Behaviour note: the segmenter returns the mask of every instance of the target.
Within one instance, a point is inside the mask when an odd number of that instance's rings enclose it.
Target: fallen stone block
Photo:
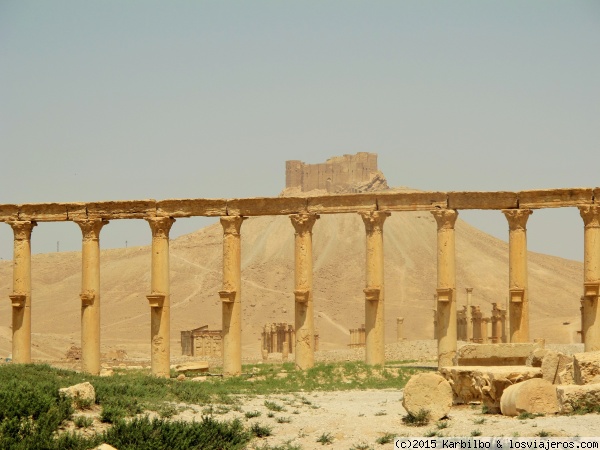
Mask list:
[[[593,410],[597,410],[600,404],[600,384],[572,385],[556,386],[559,412],[563,414],[569,414],[578,410],[591,412]]]
[[[531,353],[540,348],[543,348],[543,343],[538,342],[536,343],[511,343],[489,344],[467,344],[460,348],[456,353],[454,360],[454,365],[461,366],[517,366],[526,365],[527,360]]]
[[[196,361],[198,362],[193,362],[180,364],[175,366],[174,368],[176,372],[185,374],[195,372],[208,372],[209,366],[208,362],[204,361]]]
[[[558,373],[558,379],[556,384],[563,385],[570,385],[575,384],[574,371],[573,362],[567,364],[563,370]]]
[[[409,414],[418,415],[421,410],[428,410],[430,420],[438,420],[446,416],[450,410],[453,400],[452,388],[447,380],[439,374],[430,372],[413,375],[405,386],[404,391],[403,406]]]
[[[71,398],[75,402],[78,400],[88,401],[93,404],[96,400],[95,391],[94,387],[88,381],[68,387],[59,389],[59,395],[64,397]]]
[[[544,348],[537,348],[529,355],[526,361],[526,365],[528,366],[535,367],[541,367],[542,365],[543,359],[546,354],[550,351]]]
[[[553,384],[559,384],[559,373],[566,369],[567,365],[573,362],[573,357],[562,353],[548,350],[543,358],[541,367],[543,379],[548,381]]]
[[[453,400],[455,404],[467,404],[474,401],[481,401],[490,413],[500,413],[500,402],[502,394],[506,388],[512,385],[529,379],[542,377],[541,368],[522,366],[449,366],[440,368],[439,373],[450,382],[453,393]]]
[[[579,385],[600,383],[600,351],[580,353],[575,354],[573,363],[574,367],[574,373],[575,383]]]
[[[502,394],[500,402],[500,408],[503,415],[510,416],[516,416],[524,412],[534,414],[555,414],[559,410],[558,405],[556,387],[549,381],[538,378],[534,378],[507,387]]]

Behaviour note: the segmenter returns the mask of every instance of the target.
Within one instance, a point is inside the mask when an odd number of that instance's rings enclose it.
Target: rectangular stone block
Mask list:
[[[403,211],[432,210],[438,208],[446,209],[447,205],[447,194],[444,192],[397,192],[383,193],[376,193],[377,199],[378,209],[384,211]]]
[[[19,209],[18,205],[14,204],[0,204],[0,221],[5,222],[13,220],[18,220],[18,215]]]
[[[270,198],[260,197],[258,198],[232,199],[227,199],[227,215],[257,216],[266,215],[283,215],[307,212],[307,198],[303,197],[278,197]]]
[[[156,216],[156,200],[132,200],[130,201],[111,201],[87,203],[86,205],[88,218],[119,219],[143,219],[147,217],[151,217]]]
[[[448,192],[448,209],[479,209],[483,210],[490,209],[506,209],[518,207],[518,198],[517,193],[513,192],[497,191],[499,192]]]
[[[559,412],[562,414],[570,414],[576,411],[584,411],[591,412],[590,410],[600,404],[600,384],[588,384],[586,385],[558,385],[556,389],[559,406]]]
[[[308,197],[308,212],[325,214],[330,213],[346,213],[362,211],[374,211],[378,209],[377,204],[377,198],[375,194],[363,194],[343,194],[330,196]]]
[[[506,366],[525,365],[530,354],[537,349],[544,346],[539,343],[499,343],[497,344],[469,344],[465,345],[458,350],[455,357],[454,364],[460,366]]]
[[[593,189],[594,203],[596,204],[600,204],[600,187],[597,187]]]
[[[27,204],[19,205],[19,220],[43,222],[46,221],[64,221],[68,220],[68,216],[66,204],[62,203],[35,203],[33,204]]]
[[[68,220],[82,220],[87,218],[87,208],[85,203],[65,203],[67,211]]]
[[[189,217],[198,216],[215,217],[227,215],[227,200],[223,199],[169,199],[156,202],[157,210],[157,216],[168,217]]]
[[[519,204],[519,208],[547,208],[573,206],[587,204],[591,204],[593,200],[593,190],[590,188],[576,188],[572,189],[531,190],[525,191],[518,192]]]

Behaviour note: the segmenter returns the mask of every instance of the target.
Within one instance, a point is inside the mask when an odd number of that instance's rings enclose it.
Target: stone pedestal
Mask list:
[[[223,287],[219,293],[222,303],[223,358],[223,371],[226,376],[237,375],[241,374],[241,236],[240,232],[242,223],[245,218],[241,216],[226,216],[219,219],[224,230],[223,243]]]
[[[100,374],[100,254],[99,234],[102,228],[108,221],[100,219],[89,219],[76,222],[82,230],[82,286],[80,295],[81,303],[81,337],[82,359],[82,371],[96,375]]]
[[[509,225],[509,330],[510,342],[516,343],[529,342],[529,309],[527,255],[526,224],[529,217],[533,212],[528,209],[509,209],[507,210],[502,210],[508,221]]]
[[[13,271],[13,293],[9,296],[12,303],[12,359],[14,363],[31,363],[31,236],[32,230],[36,223],[32,221],[14,221],[9,223],[13,230],[14,236]]]
[[[386,212],[374,211],[360,213],[366,228],[366,286],[364,290],[365,296],[365,360],[368,365],[383,365],[385,360],[384,308],[384,267],[383,244],[383,225],[385,220],[390,214]]]
[[[304,370],[314,367],[315,340],[314,335],[314,309],[312,289],[312,279],[313,275],[312,260],[312,228],[319,216],[315,214],[297,214],[289,216],[295,231],[295,288],[294,292],[295,302],[295,364],[298,369]]]
[[[431,211],[437,223],[437,292],[438,352],[438,367],[451,365],[457,349],[457,319],[456,296],[455,265],[455,236],[454,227],[458,214],[456,210],[437,210]]]
[[[600,350],[600,309],[598,305],[600,294],[600,206],[595,205],[593,206],[583,206],[579,207],[581,216],[584,221],[584,292],[582,304],[583,309],[582,314],[582,337],[584,344],[584,348],[586,352]]]
[[[151,294],[147,295],[151,310],[151,366],[152,374],[158,377],[170,378],[170,291],[169,268],[169,234],[171,227],[175,220],[169,217],[154,217],[146,219],[150,226],[152,234],[151,286]]]

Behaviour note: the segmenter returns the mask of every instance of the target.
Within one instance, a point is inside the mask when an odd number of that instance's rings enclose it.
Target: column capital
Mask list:
[[[447,229],[446,230],[454,229],[455,223],[457,219],[458,213],[456,210],[450,209],[440,209],[438,210],[432,210],[431,212],[435,219],[437,223],[437,230]]]
[[[467,293],[471,293],[473,292],[473,288],[465,288]]]
[[[153,237],[167,238],[168,240],[170,230],[172,225],[175,221],[175,219],[171,217],[149,217],[145,219],[149,224],[152,232]]]
[[[391,215],[391,213],[383,211],[365,211],[359,213],[365,225],[367,234],[382,233],[383,224],[387,217]]]
[[[521,230],[526,231],[526,224],[529,217],[533,212],[531,209],[503,209],[502,211],[508,221],[509,225],[509,230],[513,231],[516,230]]]
[[[223,228],[225,235],[230,235],[239,236],[241,228],[242,222],[247,218],[242,216],[220,216],[220,222]]]
[[[600,228],[600,206],[596,205],[587,205],[583,206],[579,206],[580,214],[584,222],[585,228]]]
[[[83,241],[98,241],[99,239],[100,232],[103,226],[109,223],[109,221],[104,219],[86,219],[82,220],[76,220],[75,223],[77,223],[81,229],[83,237]]]
[[[289,216],[293,225],[297,235],[303,235],[307,233],[311,233],[313,226],[316,221],[320,216],[316,214],[309,214],[303,213],[301,214],[294,214]]]
[[[32,228],[38,224],[34,221],[11,221],[7,222],[13,230],[14,234],[14,240],[25,240],[29,241],[31,238]]]

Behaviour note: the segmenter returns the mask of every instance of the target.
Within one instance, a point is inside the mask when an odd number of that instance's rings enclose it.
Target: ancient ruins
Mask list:
[[[181,331],[181,339],[182,355],[204,357],[221,357],[223,353],[222,336],[222,330],[208,330],[208,324],[188,331]]]
[[[574,188],[507,192],[472,192],[380,191],[362,193],[230,199],[181,199],[113,201],[78,203],[0,204],[0,221],[9,224],[14,232],[13,292],[10,296],[12,304],[12,346],[14,363],[31,362],[31,308],[36,306],[31,297],[31,235],[35,225],[47,222],[75,222],[80,226],[82,235],[81,340],[83,370],[93,374],[100,372],[100,236],[103,226],[114,220],[142,219],[148,222],[152,236],[151,281],[147,297],[151,313],[151,367],[154,375],[168,378],[170,371],[170,325],[169,232],[176,219],[196,216],[219,217],[223,230],[222,289],[218,292],[222,302],[222,345],[223,369],[225,374],[239,374],[241,370],[241,238],[244,217],[266,215],[286,215],[291,218],[290,233],[295,232],[295,331],[294,342],[296,367],[306,370],[314,365],[315,335],[312,278],[312,227],[321,214],[360,214],[365,225],[365,241],[366,249],[365,272],[365,359],[368,364],[384,364],[384,279],[383,229],[387,216],[408,211],[430,211],[437,223],[437,285],[436,294],[438,356],[439,367],[452,366],[456,355],[458,334],[454,226],[460,210],[499,210],[505,215],[509,229],[508,331],[505,340],[511,343],[529,343],[529,310],[526,223],[533,211],[542,208],[577,207],[584,224],[584,278],[582,282],[582,332],[586,352],[600,350],[600,309],[598,303],[600,292],[600,188]],[[322,188],[334,192],[339,183],[351,184],[333,163],[317,170],[298,162],[289,162],[287,184],[305,189]],[[377,171],[371,156],[350,159],[362,179]],[[492,337],[498,341],[503,334],[500,329]],[[500,323],[505,319],[500,310],[497,316]]]

